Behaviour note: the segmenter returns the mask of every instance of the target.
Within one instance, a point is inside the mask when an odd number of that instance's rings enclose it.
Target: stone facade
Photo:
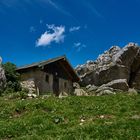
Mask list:
[[[62,78],[59,78],[59,84],[60,94],[62,92],[63,93],[64,92],[70,94],[73,92],[73,82]]]
[[[21,81],[22,87],[29,89],[29,92],[32,93],[35,91],[41,93],[39,94],[53,93],[53,79],[54,75],[40,70],[41,69],[32,69],[29,71],[27,71],[23,73],[21,73]],[[73,90],[73,82],[66,79],[60,78],[59,76],[58,80],[59,78],[59,93],[64,92],[68,93],[69,95]],[[48,79],[45,78],[47,77]]]

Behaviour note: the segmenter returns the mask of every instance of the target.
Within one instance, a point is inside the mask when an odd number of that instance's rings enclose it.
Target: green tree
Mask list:
[[[3,67],[5,71],[6,81],[7,81],[6,90],[9,90],[16,91],[16,92],[21,90],[20,79],[20,74],[16,72],[16,65],[12,63],[8,62],[4,64],[3,63]]]

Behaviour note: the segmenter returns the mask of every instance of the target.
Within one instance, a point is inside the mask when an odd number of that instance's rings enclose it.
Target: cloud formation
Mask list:
[[[64,39],[65,35],[64,37],[65,27],[63,26],[59,26],[51,25],[47,25],[48,29],[48,31],[47,31],[41,35],[41,36],[36,42],[36,46],[46,46],[51,44],[52,42],[59,43],[64,41]]]
[[[69,32],[72,32],[80,30],[81,27],[79,26],[73,26],[75,27],[71,27],[69,30]]]
[[[79,41],[78,43],[74,43],[75,48],[76,47],[79,47],[81,44]]]
[[[76,42],[78,43],[74,43],[74,47],[76,48],[77,52],[81,51],[82,49],[88,47],[86,45],[81,43],[82,42]]]

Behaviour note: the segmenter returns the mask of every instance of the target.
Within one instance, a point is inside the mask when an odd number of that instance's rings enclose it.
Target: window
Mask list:
[[[45,79],[48,84],[49,82],[49,75],[46,75],[46,79]]]

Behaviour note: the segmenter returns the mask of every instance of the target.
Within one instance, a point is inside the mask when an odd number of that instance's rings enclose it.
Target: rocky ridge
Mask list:
[[[80,65],[78,65],[75,69],[77,73],[80,77],[81,78],[80,85],[83,86],[88,87],[88,90],[92,90],[89,88],[94,87],[108,87],[114,89],[111,91],[116,90],[127,91],[131,88],[133,89],[140,90],[140,47],[135,43],[130,43],[121,49],[119,46],[115,46],[111,47],[108,51],[106,51],[98,57],[96,61],[87,61],[86,64]]]
[[[6,84],[6,79],[4,69],[2,67],[2,58],[0,56],[0,90],[3,90]]]

